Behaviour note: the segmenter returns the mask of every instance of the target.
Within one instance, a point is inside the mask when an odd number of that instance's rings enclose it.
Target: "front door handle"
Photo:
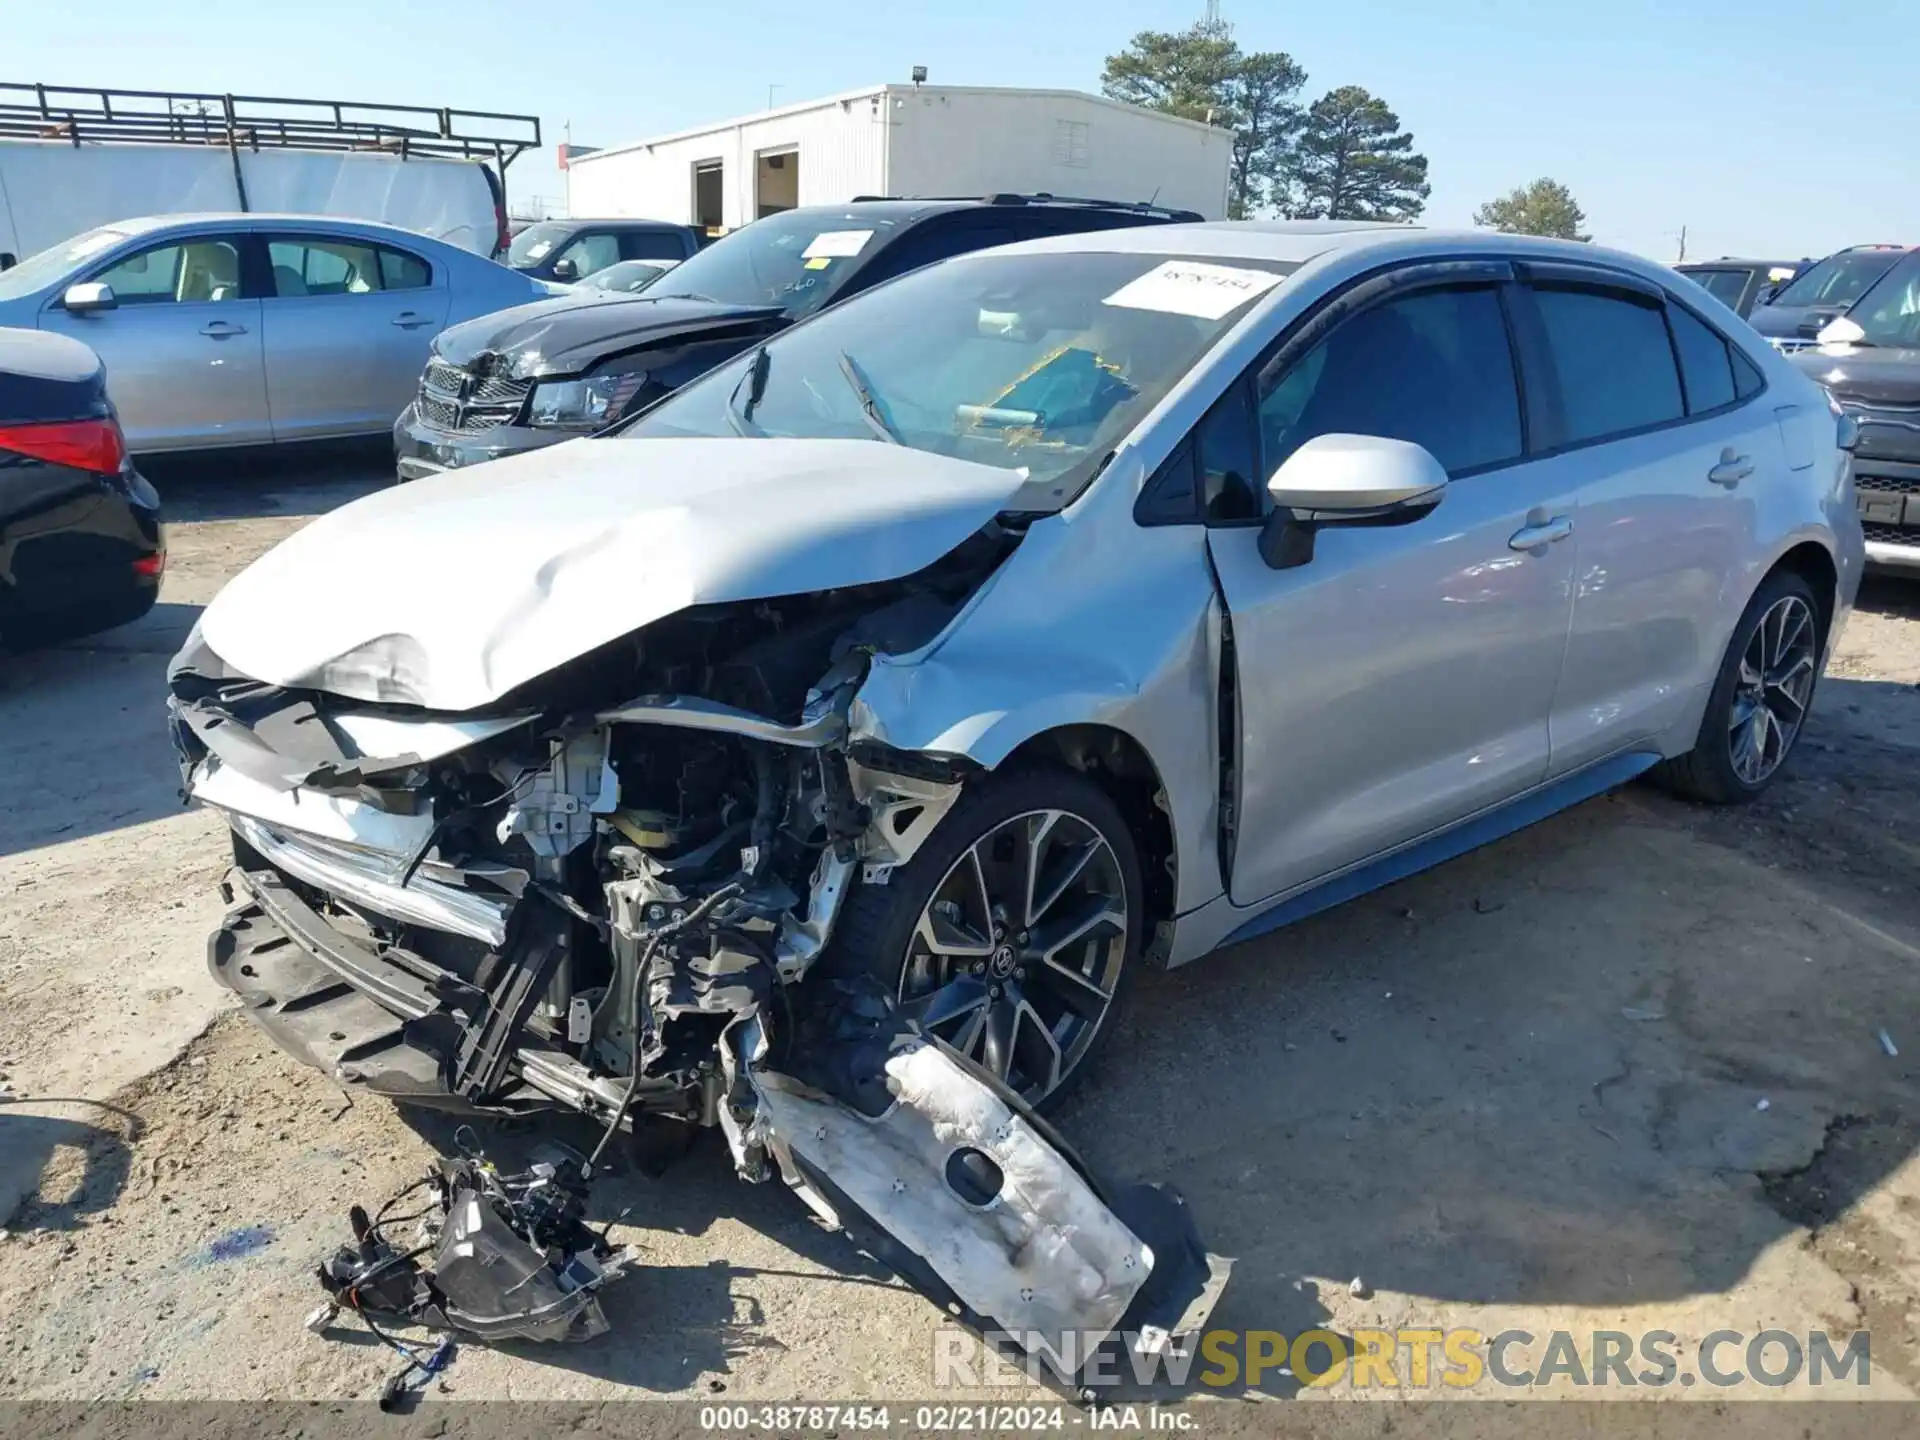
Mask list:
[[[415,328],[433,323],[431,318],[413,311],[405,311],[390,322],[396,326],[404,328]]]
[[[199,334],[218,339],[247,333],[246,327],[228,321],[212,321],[200,328]]]
[[[1738,454],[1731,446],[1722,450],[1720,462],[1708,472],[1708,480],[1730,490],[1736,487],[1743,479],[1752,474],[1755,467],[1750,457]]]
[[[1548,546],[1567,538],[1573,533],[1573,522],[1569,516],[1557,516],[1543,522],[1529,525],[1517,531],[1510,537],[1509,546],[1512,550],[1542,554]]]

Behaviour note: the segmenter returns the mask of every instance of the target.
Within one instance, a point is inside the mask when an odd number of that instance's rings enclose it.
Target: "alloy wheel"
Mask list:
[[[912,932],[900,977],[899,998],[906,1005],[920,1004],[921,1025],[998,1077],[1031,1104],[1056,1089],[1083,1059],[1110,1010],[1126,957],[1129,920],[1123,872],[1113,847],[1098,829],[1070,811],[1046,809],[1015,815],[995,826],[959,856],[933,891]]]
[[[1745,785],[1757,787],[1773,775],[1791,749],[1807,713],[1816,676],[1817,625],[1808,604],[1797,595],[1788,595],[1775,602],[1762,616],[1742,654],[1729,719],[1729,746],[1733,771]]]

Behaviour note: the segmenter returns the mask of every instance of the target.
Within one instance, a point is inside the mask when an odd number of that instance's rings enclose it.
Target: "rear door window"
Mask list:
[[[621,233],[618,245],[621,258],[631,260],[682,259],[687,254],[687,248],[681,233],[661,230],[638,230]]]
[[[277,298],[297,298],[365,294],[383,291],[425,288],[431,284],[431,267],[414,255],[342,237],[268,236],[268,257]]]
[[[1566,428],[1565,442],[1578,444],[1632,432],[1683,418],[1686,412],[1680,379],[1660,300],[1609,289],[1552,287],[1535,288],[1534,295],[1550,359],[1558,384]]]
[[[1518,459],[1523,451],[1520,401],[1511,346],[1499,297],[1492,287],[1429,289],[1373,307],[1343,323],[1280,375],[1264,377],[1258,417],[1269,475],[1300,445],[1321,434],[1347,433],[1405,440],[1423,445],[1452,475]]]

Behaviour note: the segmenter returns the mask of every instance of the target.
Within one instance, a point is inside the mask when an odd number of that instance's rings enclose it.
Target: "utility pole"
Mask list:
[[[1684,224],[1678,234],[1679,247],[1676,264],[1684,262],[1686,258],[1687,242],[1687,228]]]
[[[767,109],[770,111],[774,108],[774,100],[775,92],[780,88],[784,88],[784,86],[779,84],[769,84],[768,91]]]

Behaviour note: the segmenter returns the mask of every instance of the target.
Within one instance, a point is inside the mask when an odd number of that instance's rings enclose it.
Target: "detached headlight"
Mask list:
[[[546,382],[536,385],[531,399],[529,424],[537,427],[592,430],[614,421],[647,379],[646,371],[632,371],[588,377],[584,379]]]

